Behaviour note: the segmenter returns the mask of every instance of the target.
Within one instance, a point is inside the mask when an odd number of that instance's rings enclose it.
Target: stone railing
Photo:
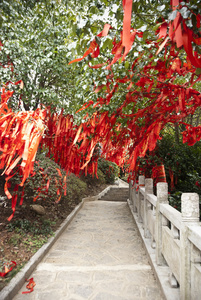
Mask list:
[[[144,176],[139,176],[139,184],[130,183],[129,194],[129,205],[139,230],[143,239],[153,267],[163,290],[166,299],[196,300],[201,299],[201,225],[199,221],[199,196],[195,193],[183,193],[181,199],[181,213],[168,204],[168,184],[162,182],[157,184],[157,197],[153,193],[153,180],[149,178],[145,180]]]

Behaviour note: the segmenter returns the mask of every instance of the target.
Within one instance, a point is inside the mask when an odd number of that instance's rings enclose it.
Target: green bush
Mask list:
[[[103,158],[99,158],[98,163],[98,169],[100,169],[103,173],[105,177],[106,183],[113,184],[116,178],[118,177],[119,173],[119,167],[113,162],[108,161]]]
[[[157,146],[155,150],[151,152],[146,154],[145,158],[140,158],[140,164],[139,171],[146,177],[151,177],[152,173],[153,167],[157,165],[164,164],[167,182],[168,182],[169,192],[172,193],[179,191],[186,192],[195,192],[201,195],[201,142],[197,142],[194,146],[189,146],[180,142],[175,142],[173,136],[166,134],[162,139],[158,141]],[[171,187],[171,174],[173,174],[174,182],[174,186]]]
[[[79,178],[73,174],[70,174],[67,179],[67,198],[69,201],[74,200],[76,201],[74,202],[78,204],[82,199],[87,187],[87,184],[84,182]]]
[[[93,185],[105,184],[106,182],[105,176],[102,171],[98,168],[97,173],[98,177],[97,179],[96,175],[92,176],[91,174],[87,174],[87,176],[83,175],[82,177],[84,181],[88,184]]]
[[[170,194],[169,194],[168,198],[169,204],[179,211],[181,211],[181,198],[182,192],[178,191],[177,192]]]
[[[169,201],[170,205],[181,211],[181,194],[187,192],[194,192],[201,196],[201,142],[197,142],[192,146],[188,146],[187,144],[183,144],[182,141],[176,142],[173,135],[166,133],[161,140],[158,141],[156,149],[150,153],[147,153],[145,157],[140,159],[140,170],[145,177],[151,177],[153,167],[157,165],[164,164],[166,175],[166,179],[168,183],[169,195]],[[171,172],[172,172],[174,181],[174,185],[171,187]],[[201,198],[200,201],[201,204]]]
[[[157,151],[157,156],[161,158],[165,166],[167,180],[170,189],[170,170],[172,170],[174,175],[174,181],[175,187],[172,191],[169,189],[170,192],[180,191],[185,192],[195,192],[201,195],[201,142],[198,142],[192,146],[188,146],[188,145],[181,142],[177,143],[172,139],[171,135],[166,135],[160,142],[159,140]]]
[[[61,194],[61,200],[71,200],[75,198],[77,203],[79,203],[86,189],[86,184],[73,174],[67,175],[66,190],[66,196],[65,193],[65,183],[64,179],[66,175],[66,173],[59,165],[49,158],[48,158],[43,154],[38,154],[34,166],[34,171],[33,176],[29,176],[25,183],[24,188],[24,195],[25,203],[27,199],[34,200],[38,195],[38,199],[43,200],[47,199],[54,202],[58,200]],[[20,183],[22,179],[18,172],[11,180],[12,184],[12,190],[15,185]]]
[[[53,233],[51,226],[52,222],[51,222],[48,220],[42,220],[41,218],[42,224],[36,221],[34,222],[32,222],[26,219],[16,219],[18,220],[14,220],[7,225],[7,231],[10,232],[14,231],[18,233],[22,233],[20,232],[27,233],[32,233],[33,235],[37,235],[41,234],[46,235],[52,235]]]
[[[169,190],[169,204],[181,212],[181,197],[182,193],[189,192],[194,192],[201,196],[201,142],[196,142],[193,146],[189,146],[181,142],[175,142],[171,135],[165,135],[162,140],[159,141],[156,153],[158,157],[160,157],[164,163]],[[170,170],[172,170],[174,179],[174,187],[171,188]]]
[[[100,182],[100,184],[105,184],[106,182],[105,176],[103,172],[102,172],[99,168],[97,172],[98,178],[98,182]]]
[[[124,175],[126,176],[121,177],[121,181],[122,180],[126,182],[128,182],[128,174]]]

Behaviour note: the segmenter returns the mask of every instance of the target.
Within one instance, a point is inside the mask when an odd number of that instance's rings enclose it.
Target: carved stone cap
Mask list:
[[[159,203],[164,203],[168,204],[168,184],[165,182],[160,182],[158,183],[157,184],[157,201],[161,202]]]
[[[139,184],[140,186],[144,186],[145,184],[145,176],[144,175],[140,175],[139,178]]]
[[[183,193],[181,197],[181,207],[182,221],[187,222],[199,222],[199,195],[196,193]]]
[[[151,178],[146,178],[145,181],[145,192],[148,194],[153,194],[153,179]]]

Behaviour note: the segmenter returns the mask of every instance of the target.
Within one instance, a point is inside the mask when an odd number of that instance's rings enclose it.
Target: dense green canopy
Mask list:
[[[11,104],[17,108],[20,95],[26,110],[34,109],[41,103],[55,107],[65,108],[67,112],[74,113],[80,105],[91,99],[95,100],[93,89],[94,84],[98,85],[104,83],[108,71],[103,69],[99,70],[90,69],[87,67],[88,59],[73,66],[68,66],[68,62],[75,57],[81,55],[89,44],[90,40],[102,30],[105,23],[111,24],[113,28],[107,37],[100,41],[101,51],[100,55],[98,59],[99,63],[107,58],[111,58],[112,41],[115,35],[119,36],[122,29],[123,16],[122,1],[85,1],[46,0],[36,1],[12,0],[0,2],[0,35],[3,46],[0,55],[0,62],[5,65],[8,61],[14,65],[14,72],[9,68],[0,68],[1,85],[9,81],[15,82],[22,79],[24,83],[23,93],[19,88],[14,95],[15,103]],[[161,16],[167,19],[170,12],[170,8],[169,1],[163,1],[163,5],[158,1],[142,1],[134,1],[133,6],[132,27],[144,31],[143,39],[136,39],[134,46],[125,63],[114,66],[115,77],[125,76],[133,59],[143,48],[147,53],[149,49],[146,43],[146,38],[153,38],[155,34],[156,24],[157,20],[161,22]],[[118,106],[123,91],[119,91],[116,101]]]
[[[167,126],[171,126],[178,134],[180,127],[183,132],[183,142],[191,146],[201,139],[200,113],[201,101],[200,85],[201,71],[201,12],[200,1],[181,1],[177,0],[165,1],[145,0],[135,1],[127,0],[109,2],[105,0],[85,1],[43,0],[39,1],[12,0],[0,3],[1,16],[0,21],[0,72],[1,84],[0,127],[1,167],[7,176],[5,187],[6,195],[12,199],[13,214],[17,200],[16,195],[11,195],[8,189],[8,181],[15,167],[19,166],[22,176],[21,187],[32,172],[37,148],[41,142],[44,151],[67,171],[77,174],[81,172],[97,174],[97,164],[99,155],[98,144],[101,148],[101,155],[121,166],[127,164],[134,177],[139,170],[140,158],[155,150],[157,143],[167,131]],[[58,195],[62,192],[57,189]],[[47,174],[43,173],[45,179]]]

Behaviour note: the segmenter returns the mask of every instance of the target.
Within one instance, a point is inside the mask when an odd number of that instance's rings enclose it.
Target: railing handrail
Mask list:
[[[167,204],[160,204],[160,211],[172,224],[180,230],[181,228],[182,220],[181,213],[173,207],[171,205]]]
[[[129,184],[130,191],[129,194],[130,200],[133,205],[133,213],[136,217],[137,223],[143,223],[144,238],[150,238],[153,248],[155,248],[155,260],[158,266],[169,265],[171,282],[178,282],[178,284],[172,284],[173,287],[178,286],[180,294],[180,299],[185,300],[197,300],[201,294],[201,224],[199,221],[199,196],[194,193],[183,193],[181,197],[181,212],[169,205],[168,198],[168,188],[167,183],[157,183],[157,196],[153,194],[153,179],[145,179],[144,176],[139,176],[139,184]]]
[[[201,252],[201,228],[199,223],[196,227],[196,225],[189,225],[188,227],[189,229],[188,238]]]

